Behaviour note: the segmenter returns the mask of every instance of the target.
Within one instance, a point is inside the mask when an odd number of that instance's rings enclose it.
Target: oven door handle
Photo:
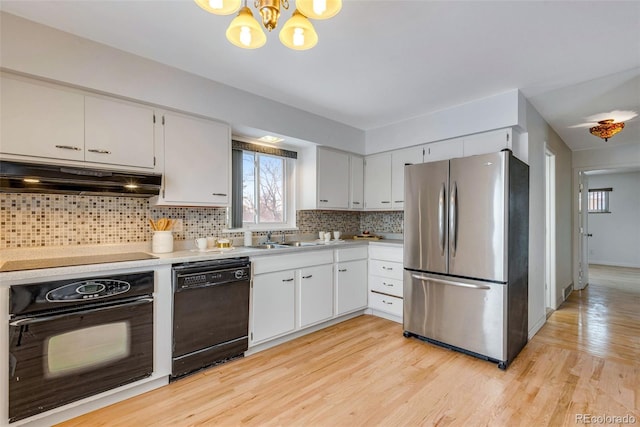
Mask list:
[[[136,306],[146,304],[153,302],[153,298],[148,297],[135,300],[127,303],[110,305],[105,307],[99,307],[91,309],[72,312],[67,312],[62,314],[47,316],[36,316],[19,319],[9,323],[9,325],[15,327],[56,320],[66,317],[70,315],[86,314],[109,310],[111,309]]]

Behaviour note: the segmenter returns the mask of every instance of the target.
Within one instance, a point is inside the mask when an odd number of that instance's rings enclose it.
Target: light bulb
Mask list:
[[[240,32],[240,41],[243,45],[248,46],[251,44],[251,32],[250,28],[246,26],[242,26]]]
[[[313,0],[313,8],[314,12],[318,15],[323,15],[327,8],[326,1],[327,0]]]
[[[213,9],[222,9],[223,7],[223,0],[209,0],[209,6]]]
[[[300,46],[304,45],[304,29],[300,28],[295,28],[294,31],[293,38],[293,42],[294,46]]]

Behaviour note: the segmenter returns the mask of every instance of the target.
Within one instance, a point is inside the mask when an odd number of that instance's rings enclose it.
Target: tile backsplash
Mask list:
[[[14,193],[0,194],[0,248],[17,248],[74,245],[109,244],[144,242],[151,240],[151,232],[148,219],[164,217],[183,220],[183,231],[173,233],[177,241],[206,236],[241,237],[242,233],[223,233],[227,220],[227,208],[152,207],[148,199],[117,197]],[[371,212],[323,211],[298,211],[296,220],[299,233],[312,233],[339,230],[344,234],[356,234],[364,230],[380,233],[401,233],[403,212]]]

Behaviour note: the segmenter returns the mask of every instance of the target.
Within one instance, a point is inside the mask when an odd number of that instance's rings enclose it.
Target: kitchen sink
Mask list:
[[[277,249],[295,247],[317,246],[320,243],[314,242],[293,241],[295,242],[277,243],[264,243],[259,245],[249,246],[254,249]]]
[[[271,249],[286,248],[290,246],[279,244],[274,244],[270,243],[268,244],[263,244],[252,246],[250,246],[250,248],[257,249]]]
[[[298,247],[315,246],[321,244],[317,242],[309,242],[299,241],[295,241],[293,242],[288,242],[283,244],[283,245],[291,247]]]

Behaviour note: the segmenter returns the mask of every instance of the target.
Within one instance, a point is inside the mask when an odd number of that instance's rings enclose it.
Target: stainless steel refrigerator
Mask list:
[[[510,150],[500,152],[436,162],[405,166],[404,253],[404,336],[415,337],[497,363],[504,370],[528,341],[528,256],[529,174],[527,165],[513,156]]]

